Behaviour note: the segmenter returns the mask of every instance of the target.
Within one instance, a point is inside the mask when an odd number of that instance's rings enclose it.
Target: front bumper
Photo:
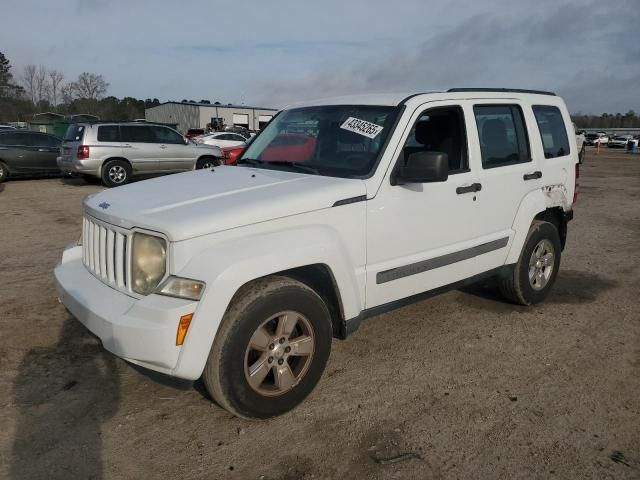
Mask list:
[[[165,374],[174,375],[182,347],[175,345],[178,324],[180,316],[196,312],[197,302],[156,295],[152,295],[137,299],[115,290],[94,277],[83,265],[81,247],[73,247],[64,251],[62,260],[54,269],[55,281],[59,299],[75,317],[100,339],[105,349],[130,362]]]

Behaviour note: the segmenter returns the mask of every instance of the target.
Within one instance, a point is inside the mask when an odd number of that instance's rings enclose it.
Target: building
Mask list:
[[[98,121],[99,117],[87,114],[76,114],[64,116],[53,112],[36,113],[32,116],[32,120],[28,122],[30,130],[54,135],[59,137],[63,137],[69,125],[73,123],[92,122]]]
[[[252,130],[260,130],[277,113],[276,109],[233,105],[222,105],[194,102],[173,102],[169,101],[150,108],[145,109],[145,119],[150,122],[169,123],[177,124],[178,131],[185,132],[191,128],[205,128],[209,125],[239,126]]]

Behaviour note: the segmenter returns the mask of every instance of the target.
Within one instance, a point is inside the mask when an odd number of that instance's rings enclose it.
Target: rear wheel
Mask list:
[[[273,276],[257,281],[242,289],[225,315],[211,350],[203,375],[204,384],[215,401],[221,406],[237,416],[248,418],[268,418],[288,412],[302,402],[313,389],[321,377],[330,353],[332,337],[332,326],[329,312],[326,305],[316,292],[300,282],[285,277]]]
[[[9,172],[8,168],[4,162],[0,161],[0,183],[4,182],[9,176]]]
[[[532,224],[519,259],[511,273],[500,281],[500,289],[503,296],[512,301],[524,305],[530,305],[544,300],[555,282],[559,270],[561,255],[561,246],[559,234],[555,226],[548,222],[535,220]]]
[[[223,164],[223,160],[215,157],[205,157],[198,159],[198,160],[196,164],[196,169],[202,169],[211,168],[222,165]]]
[[[126,161],[120,160],[111,160],[104,165],[102,172],[102,180],[104,185],[111,188],[123,185],[129,182],[131,177],[131,167]]]

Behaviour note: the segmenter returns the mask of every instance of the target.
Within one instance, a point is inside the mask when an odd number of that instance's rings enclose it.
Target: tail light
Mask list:
[[[579,186],[579,180],[578,182],[579,176],[579,163],[575,163],[575,181],[574,190],[573,203],[577,202]]]
[[[89,146],[79,146],[77,152],[77,159],[85,159],[89,158],[90,152]]]

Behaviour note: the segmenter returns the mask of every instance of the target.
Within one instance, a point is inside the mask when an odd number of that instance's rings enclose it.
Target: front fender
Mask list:
[[[326,225],[314,225],[280,230],[266,234],[254,235],[219,243],[198,253],[177,275],[206,281],[206,289],[196,311],[183,346],[174,375],[182,378],[195,379],[199,378],[203,370],[214,339],[226,310],[235,293],[245,284],[255,279],[286,270],[313,264],[324,264],[329,268],[337,284],[339,297],[346,319],[355,316],[362,310],[364,290],[364,266],[355,266],[337,232]]]

